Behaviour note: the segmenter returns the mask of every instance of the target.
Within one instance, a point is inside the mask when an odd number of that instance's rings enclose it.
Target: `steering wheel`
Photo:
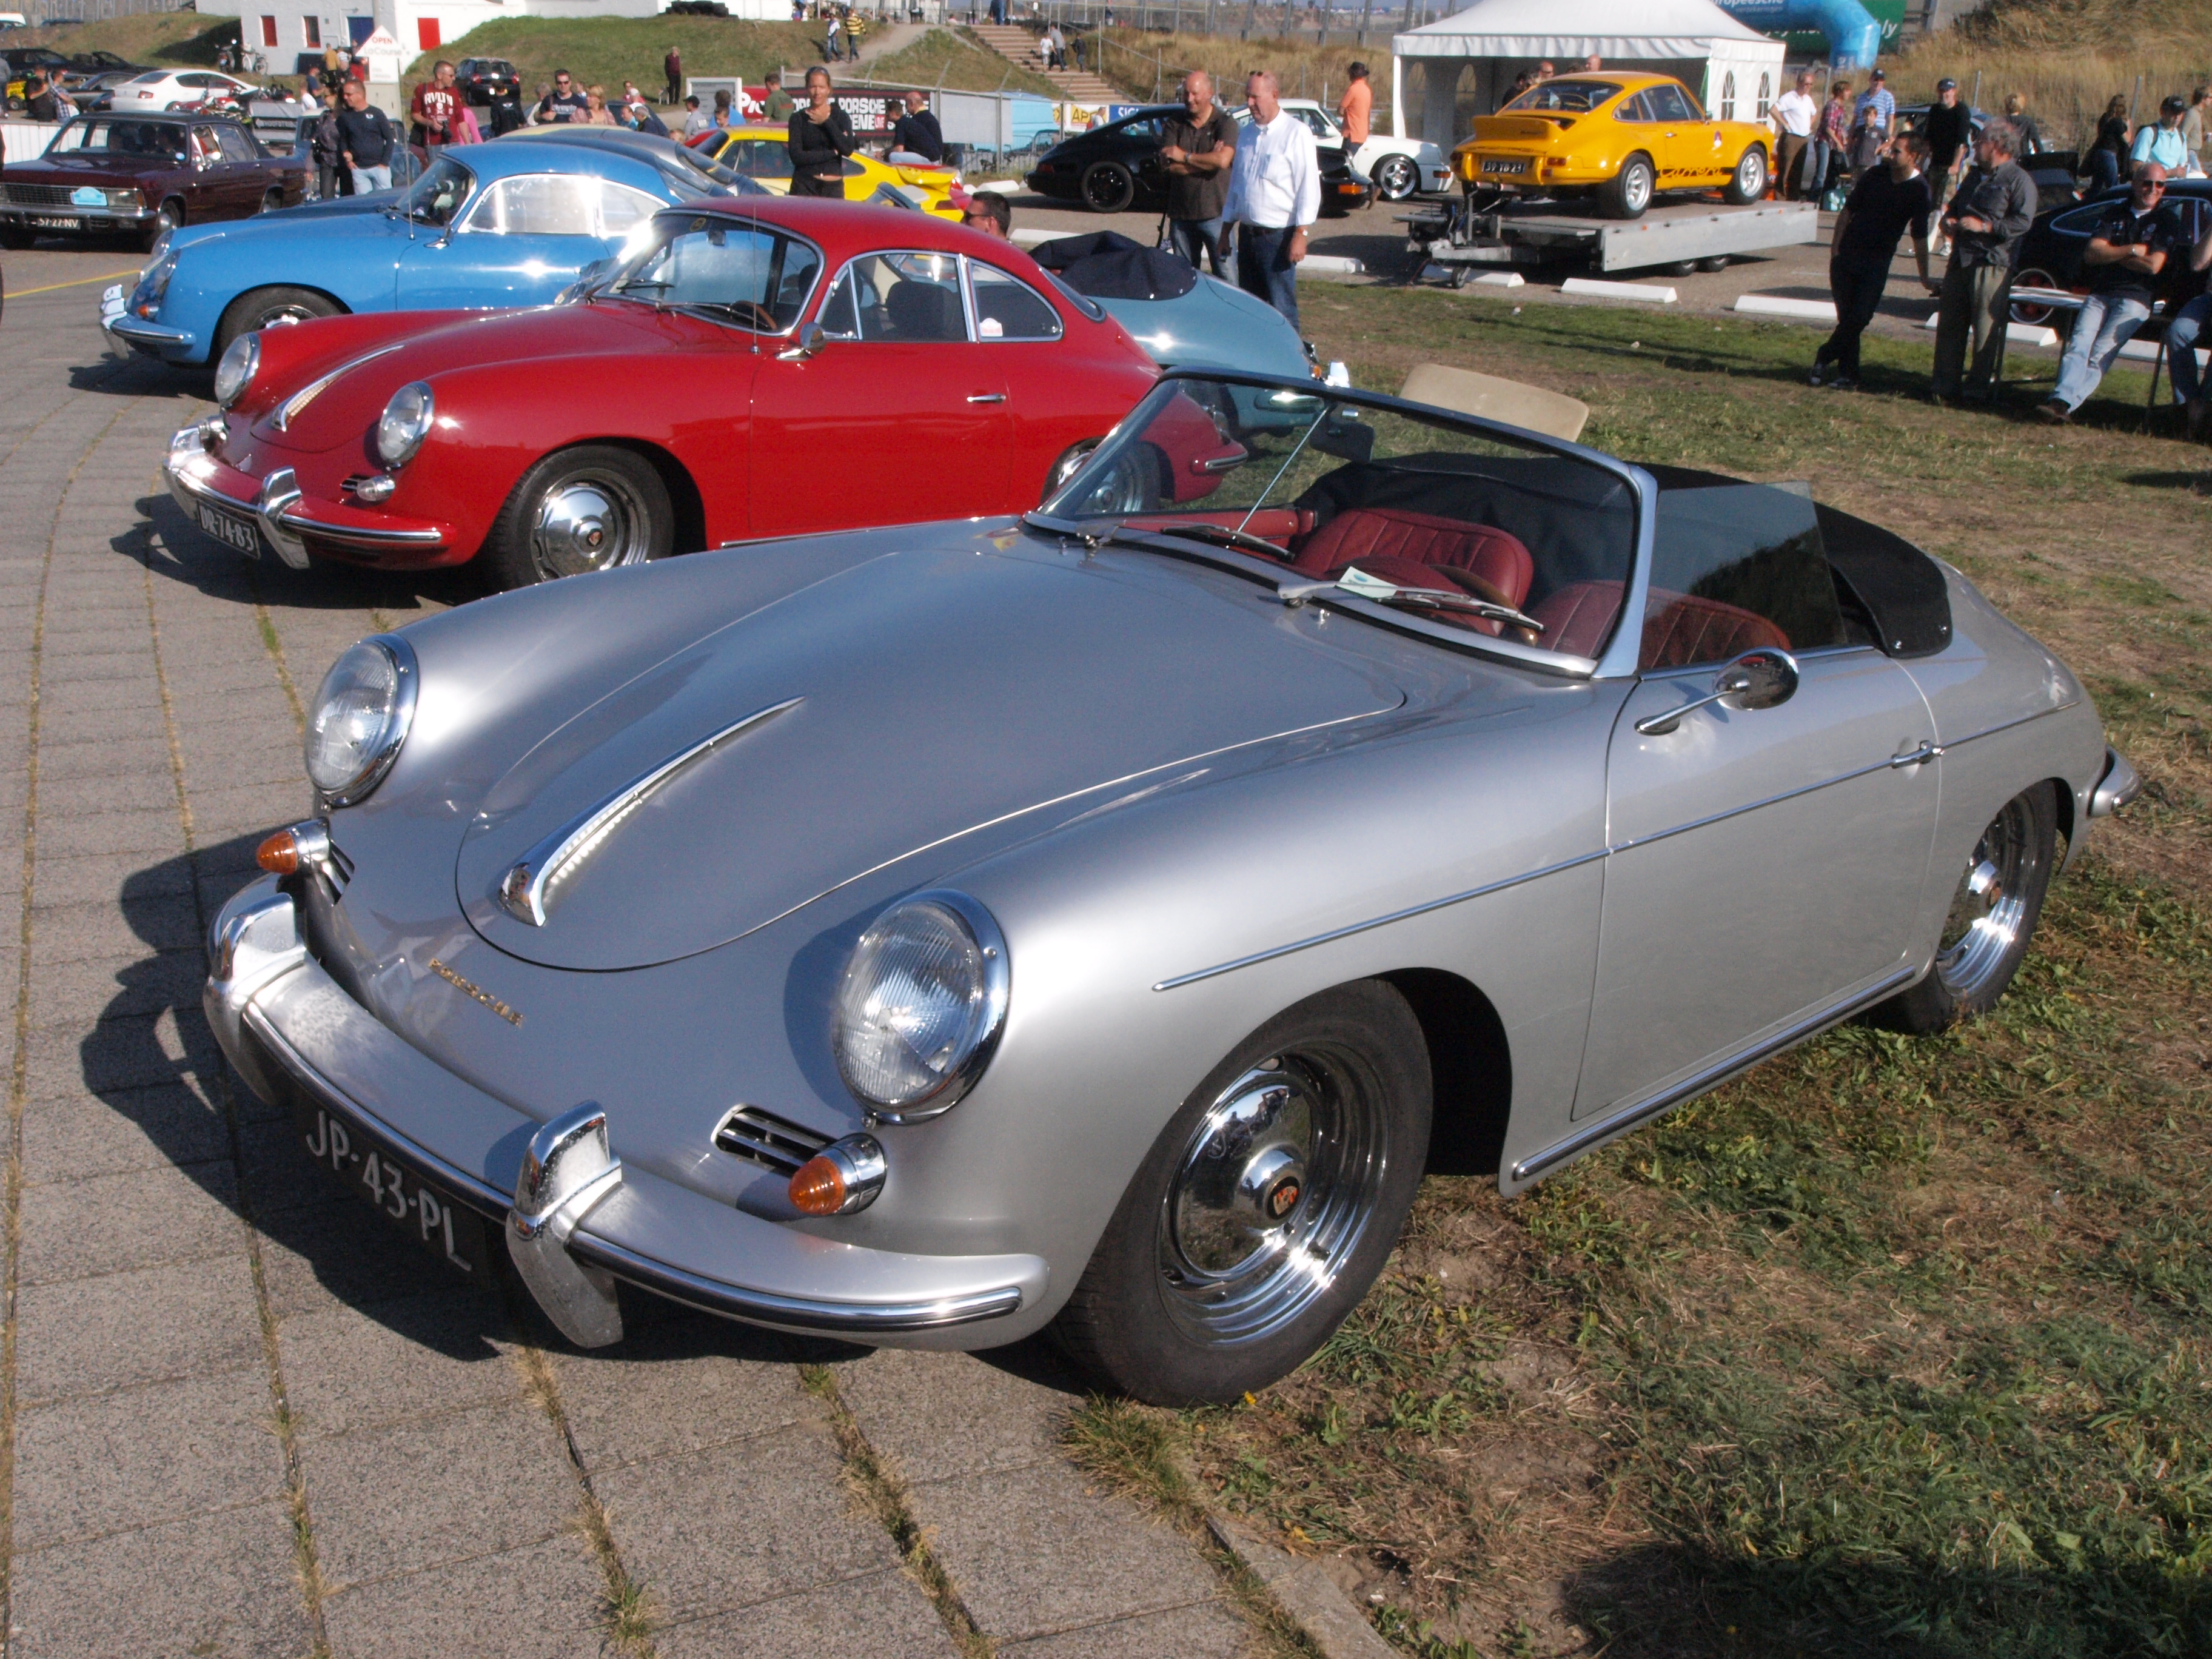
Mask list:
[[[1453,581],[1471,591],[1474,597],[1516,611],[1523,609],[1501,588],[1470,571],[1455,570],[1451,573]],[[1499,623],[1500,634],[1509,634],[1522,643],[1534,646],[1539,641],[1538,634],[1526,628]]]

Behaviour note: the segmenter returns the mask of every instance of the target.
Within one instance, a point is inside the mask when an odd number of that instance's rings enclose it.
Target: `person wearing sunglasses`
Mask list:
[[[2037,409],[2045,419],[2063,424],[2093,394],[2118,350],[2149,317],[2157,280],[2185,234],[2176,216],[2163,204],[2167,174],[2161,164],[2148,161],[2137,165],[2127,199],[2114,204],[2097,223],[2081,259],[2089,289],[2075,319],[2053,396]]]

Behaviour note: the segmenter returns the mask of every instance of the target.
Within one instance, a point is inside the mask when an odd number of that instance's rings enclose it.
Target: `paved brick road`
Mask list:
[[[1251,1646],[1212,1570],[1182,1538],[1085,1489],[1054,1444],[1069,1396],[1041,1354],[992,1361],[802,1345],[655,1304],[632,1307],[630,1339],[600,1355],[570,1351],[532,1313],[456,1285],[399,1249],[364,1208],[322,1184],[281,1126],[226,1071],[198,1008],[205,917],[248,876],[258,836],[303,811],[298,705],[349,641],[461,598],[458,586],[247,564],[188,527],[156,483],[166,436],[204,408],[204,381],[102,356],[89,278],[132,264],[128,255],[11,255],[5,328],[11,372],[0,425],[0,900],[21,921],[0,951],[14,1004],[5,1164],[5,1334],[0,1351],[0,1511],[6,1530],[6,1651],[15,1656],[599,1654],[627,1588],[641,1591],[658,1655],[1223,1655]],[[858,1498],[852,1472],[873,1462],[892,1475],[894,1514]],[[928,1594],[898,1540],[919,1534],[948,1589]]]

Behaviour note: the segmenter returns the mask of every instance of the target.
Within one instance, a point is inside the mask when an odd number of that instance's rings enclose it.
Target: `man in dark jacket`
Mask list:
[[[927,95],[919,90],[908,90],[903,96],[905,113],[892,125],[890,149],[886,159],[895,164],[936,164],[943,161],[944,141],[939,119],[927,106]]]
[[[2018,142],[2016,131],[2008,120],[1992,119],[1973,143],[1976,165],[1966,173],[1940,224],[1953,245],[1941,289],[1931,386],[1935,397],[1987,403],[1993,396],[2002,368],[2014,260],[2020,243],[2036,216],[2037,191],[2033,181],[2014,159]],[[1971,365],[1966,363],[1969,337],[1973,347]]]
[[[344,90],[344,104],[337,118],[342,160],[349,172],[355,195],[363,195],[392,187],[392,159],[398,141],[386,113],[369,104],[364,82],[349,80]]]
[[[667,51],[663,63],[665,82],[665,105],[673,106],[679,102],[683,95],[683,68],[679,50],[672,45]]]
[[[26,112],[30,119],[36,122],[55,122],[60,118],[58,101],[50,83],[42,71],[33,70],[27,79],[25,87]]]
[[[1927,143],[1928,155],[1925,171],[1936,210],[1945,208],[1966,163],[1966,154],[1971,137],[1972,109],[1960,101],[1956,80],[1947,77],[1937,82],[1938,100],[1928,112],[1919,128]],[[1939,246],[1938,252],[1948,252]]]

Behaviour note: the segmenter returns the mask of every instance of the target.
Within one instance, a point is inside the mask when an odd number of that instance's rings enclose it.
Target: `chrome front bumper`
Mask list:
[[[2135,769],[2117,750],[2107,746],[2105,771],[2091,793],[2087,812],[2091,819],[2107,817],[2132,802],[2142,792],[2142,781]]]
[[[130,316],[127,308],[130,285],[118,284],[104,289],[100,302],[100,326],[105,333],[144,353],[171,359],[189,352],[197,343],[197,337],[191,331]]]
[[[575,1341],[594,1346],[621,1336],[611,1281],[623,1280],[685,1304],[753,1324],[896,1346],[967,1348],[1006,1339],[957,1334],[958,1328],[1006,1317],[1036,1303],[1047,1289],[1048,1263],[1036,1255],[926,1256],[843,1244],[759,1218],[619,1160],[620,1117],[586,1102],[540,1122],[465,1082],[398,1036],[345,993],[305,948],[292,902],[272,877],[261,877],[225,905],[211,929],[205,1012],[227,1055],[257,1095],[275,1106],[299,1097],[395,1148],[415,1170],[503,1231],[520,1275],[548,1314]]]
[[[308,504],[289,466],[270,471],[251,500],[222,487],[228,478],[252,485],[252,477],[223,466],[208,450],[205,426],[198,423],[173,434],[162,474],[173,500],[195,523],[202,502],[252,520],[283,562],[298,570],[308,568],[309,556],[303,538],[309,536],[366,554],[436,550],[445,545],[445,532],[428,527],[353,524],[329,519],[330,509]]]

